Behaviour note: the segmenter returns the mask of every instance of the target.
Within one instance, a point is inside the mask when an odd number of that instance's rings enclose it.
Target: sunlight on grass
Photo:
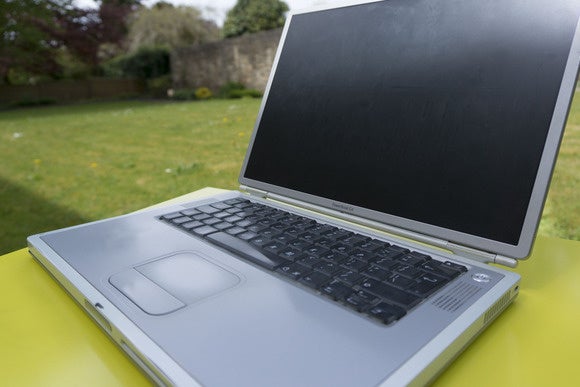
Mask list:
[[[3,162],[0,168],[0,176],[26,188],[63,207],[73,209],[82,216],[93,219],[125,213],[209,185],[230,188],[237,188],[237,177],[259,106],[259,101],[245,99],[184,103],[120,102],[24,110],[5,112],[0,115]]]
[[[569,239],[580,240],[580,99],[575,98],[570,113],[567,126],[564,135],[552,181],[539,229],[539,234]]]

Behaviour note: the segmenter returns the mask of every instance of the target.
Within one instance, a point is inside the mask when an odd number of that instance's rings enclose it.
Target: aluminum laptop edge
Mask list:
[[[428,384],[516,298],[520,276],[489,262],[512,267],[530,254],[577,79],[580,54],[577,1],[392,0],[348,3],[289,14],[240,176],[241,189],[185,203],[165,206],[28,237],[29,251],[150,379],[158,385],[257,386],[391,386]],[[385,325],[352,311],[310,289],[298,285],[160,220],[164,215],[240,197],[432,256],[436,260],[462,264],[467,270],[392,324]],[[131,285],[119,291],[118,283]]]

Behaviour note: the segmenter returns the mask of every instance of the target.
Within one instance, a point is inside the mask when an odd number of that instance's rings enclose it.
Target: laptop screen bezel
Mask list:
[[[239,182],[243,185],[317,206],[340,211],[359,217],[368,219],[413,232],[490,253],[497,254],[517,259],[526,259],[530,254],[542,213],[569,111],[577,80],[580,61],[580,19],[577,23],[549,128],[544,148],[528,205],[518,243],[514,245],[421,222],[383,213],[354,205],[286,188],[246,177],[246,171],[263,112],[268,101],[268,97],[288,32],[292,25],[292,20],[295,15],[342,7],[377,2],[375,1],[355,2],[349,1],[339,5],[318,7],[289,14],[282,32],[281,38],[253,131],[239,177]]]

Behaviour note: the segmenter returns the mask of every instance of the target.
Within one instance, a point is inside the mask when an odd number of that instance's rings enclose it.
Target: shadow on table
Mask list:
[[[0,255],[26,247],[26,237],[33,234],[87,222],[88,220],[73,211],[52,203],[32,192],[0,177]]]

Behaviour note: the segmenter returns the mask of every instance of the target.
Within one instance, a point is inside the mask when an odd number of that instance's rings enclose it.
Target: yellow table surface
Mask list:
[[[441,386],[547,386],[580,386],[580,242],[539,236],[531,258],[516,269],[522,276],[520,295],[512,305],[457,358],[434,384]],[[0,257],[0,385],[13,386],[137,386],[150,384],[145,377],[31,256],[26,248]],[[185,196],[179,200],[201,197],[218,191],[213,189],[204,189]]]

